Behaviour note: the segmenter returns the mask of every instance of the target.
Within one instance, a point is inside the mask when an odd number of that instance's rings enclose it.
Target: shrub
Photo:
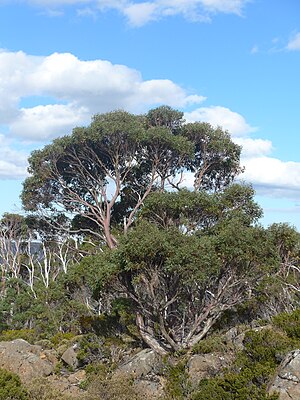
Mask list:
[[[191,400],[243,400],[247,399],[264,400],[274,400],[278,399],[278,395],[268,395],[266,391],[267,384],[274,373],[278,365],[287,352],[294,348],[295,341],[290,338],[283,332],[270,329],[264,329],[257,331],[250,331],[245,334],[244,345],[244,350],[238,354],[236,360],[230,369],[224,370],[222,374],[215,378],[202,380],[197,389],[191,396]]]
[[[72,339],[75,335],[74,333],[70,332],[65,332],[67,333],[61,332],[59,332],[50,338],[51,343],[56,347],[61,344],[61,342],[66,340],[68,341]]]
[[[147,400],[148,396],[144,393],[140,393],[134,386],[134,382],[130,377],[123,375],[119,374],[108,379],[103,379],[101,372],[100,377],[95,375],[95,378],[90,384],[87,390],[86,397],[85,395],[84,400]]]
[[[190,391],[191,388],[189,383],[188,376],[186,369],[186,364],[183,360],[174,365],[166,365],[166,376],[167,380],[165,388],[166,400],[173,399],[185,399]]]
[[[17,339],[23,339],[29,342],[30,343],[34,343],[36,336],[35,331],[30,329],[18,329],[14,330],[5,330],[1,332],[0,337],[0,341],[11,341]]]
[[[214,352],[224,352],[229,349],[228,345],[222,337],[221,335],[212,335],[198,342],[192,349],[193,354],[206,354]]]
[[[8,371],[4,369],[0,369],[0,400],[29,400],[28,393],[22,385],[19,377],[15,374]]]
[[[225,378],[206,379],[200,382],[198,390],[191,396],[191,400],[251,400],[277,400],[279,396],[275,395],[270,395],[266,394],[265,390],[257,387],[254,385],[250,385],[246,382],[245,377],[237,374],[228,374],[223,377]]]
[[[45,378],[40,378],[42,379],[38,379],[30,384],[28,388],[29,398],[31,400],[81,400],[78,398],[74,398],[74,396],[63,395],[59,389],[53,387]]]
[[[281,313],[276,316],[272,319],[273,324],[283,330],[288,336],[289,337],[293,339],[299,339],[300,341],[300,309],[298,309],[290,313],[284,312],[286,313]]]
[[[100,360],[103,358],[109,357],[109,354],[104,354],[105,350],[103,347],[103,340],[94,334],[87,334],[82,337],[79,342],[79,350],[77,353],[77,357],[80,367]]]
[[[244,341],[245,349],[244,353],[247,355],[249,362],[255,363],[259,363],[268,364],[271,368],[275,368],[282,360],[285,355],[295,346],[295,341],[290,339],[285,333],[279,331],[275,331],[271,329],[263,329],[257,332],[251,331],[246,333]]]

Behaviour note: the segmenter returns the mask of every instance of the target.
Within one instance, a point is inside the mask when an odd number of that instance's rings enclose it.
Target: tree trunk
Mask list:
[[[139,313],[137,313],[136,320],[139,331],[143,340],[150,348],[163,357],[169,354],[169,352],[161,346],[157,340],[151,335],[149,333],[146,329],[144,323],[143,316]]]

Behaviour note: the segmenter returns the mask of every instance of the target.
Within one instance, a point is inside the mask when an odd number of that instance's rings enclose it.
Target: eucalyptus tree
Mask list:
[[[99,284],[102,288],[102,294],[106,291],[120,297],[125,296],[130,300],[136,316],[136,322],[139,332],[145,343],[161,355],[191,347],[203,338],[221,318],[226,310],[231,310],[252,296],[264,276],[277,268],[279,264],[276,250],[266,230],[255,224],[261,213],[261,208],[253,201],[253,190],[246,186],[233,185],[220,193],[191,192],[183,191],[175,193],[154,193],[149,196],[136,226],[120,242],[115,251],[107,251],[100,255],[85,259],[85,265],[93,265],[99,272]]]
[[[24,252],[24,245],[29,236],[29,231],[24,217],[18,214],[9,213],[5,213],[0,220],[0,257],[1,279],[1,295],[5,294],[6,288],[6,282],[8,278],[19,278],[22,262],[22,255]]]
[[[194,189],[218,190],[229,184],[241,170],[239,163],[240,147],[232,142],[228,133],[219,128],[215,129],[206,123],[184,124],[183,113],[164,106],[150,111],[147,115],[135,115],[122,111],[95,115],[89,127],[75,128],[71,135],[58,138],[40,150],[34,151],[29,159],[29,169],[30,177],[25,180],[22,195],[22,199],[25,209],[49,217],[60,212],[75,216],[73,228],[96,237],[110,248],[116,247],[118,243],[118,234],[122,232],[127,233],[149,194],[153,192],[163,192],[169,187],[181,189],[183,172],[189,170],[194,176]]]

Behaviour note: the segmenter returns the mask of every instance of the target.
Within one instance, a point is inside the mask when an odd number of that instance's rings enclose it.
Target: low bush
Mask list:
[[[176,399],[181,400],[186,399],[191,389],[186,368],[186,362],[180,361],[175,365],[171,365],[167,364],[165,374],[167,379],[165,389],[165,399],[168,400]]]
[[[265,390],[254,385],[249,384],[243,375],[235,374],[226,374],[223,378],[207,379],[200,382],[198,389],[193,395],[192,393],[191,400],[259,400],[277,400],[279,396],[275,395],[268,395]]]
[[[295,347],[295,340],[287,336],[285,332],[269,329],[262,329],[258,331],[250,331],[245,334],[244,345],[244,350],[239,353],[234,364],[217,377],[210,379],[201,380],[197,389],[191,396],[191,400],[243,400],[247,399],[264,400],[275,400],[279,398],[276,394],[268,395],[266,391],[267,384],[274,373],[277,367],[287,353]]]
[[[221,335],[214,334],[200,341],[194,346],[193,345],[192,353],[195,354],[206,354],[215,352],[219,352],[222,353],[227,351],[230,350],[228,345],[224,339]]]
[[[82,398],[85,400],[150,400],[145,393],[141,393],[137,388],[135,388],[133,380],[128,376],[119,374],[114,376],[109,379],[103,377],[102,372],[100,372],[100,375],[96,375],[88,387],[85,396]]]
[[[0,400],[29,400],[28,394],[26,390],[22,385],[19,377],[15,374],[8,371],[4,369],[0,369]]]
[[[281,329],[286,333],[289,338],[296,339],[300,341],[300,309],[298,309],[290,313],[284,312],[286,313],[281,313],[275,316],[272,320],[273,324]]]
[[[5,330],[1,332],[0,337],[0,341],[11,341],[17,339],[23,339],[27,341],[32,344],[34,343],[34,342],[37,338],[34,330],[28,329],[16,329],[14,330]]]
[[[58,389],[53,387],[45,378],[40,378],[42,379],[38,379],[30,384],[28,388],[28,392],[29,396],[28,400],[82,400],[79,398],[80,397],[76,398],[74,396],[70,396],[62,394],[61,390]]]

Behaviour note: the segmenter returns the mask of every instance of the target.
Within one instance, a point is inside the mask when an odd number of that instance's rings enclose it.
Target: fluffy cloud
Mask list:
[[[290,40],[287,46],[287,49],[290,51],[295,51],[300,50],[300,33],[297,33],[293,35],[293,36]]]
[[[27,0],[27,2],[34,5],[45,6],[54,6],[52,7],[59,6],[78,5],[90,3],[94,2],[91,0]]]
[[[204,97],[196,95],[190,95],[181,87],[169,80],[152,80],[144,81],[139,72],[124,65],[116,65],[104,60],[81,61],[72,54],[61,54],[55,53],[46,57],[37,57],[28,55],[22,52],[13,53],[2,51],[0,55],[0,85],[1,89],[0,104],[0,124],[10,124],[10,133],[24,139],[41,141],[68,133],[73,126],[84,124],[89,121],[91,115],[97,112],[104,112],[121,108],[135,112],[141,112],[152,106],[163,103],[176,107],[182,107],[203,101]],[[39,105],[32,107],[19,107],[20,100],[25,105],[27,99],[33,96],[53,97],[55,104]]]
[[[182,108],[199,103],[206,98],[188,93],[182,88],[170,80],[144,80],[139,72],[124,65],[116,65],[104,60],[83,61],[71,54],[61,54],[55,53],[46,57],[37,57],[28,55],[22,52],[13,52],[0,51],[0,122],[11,135],[24,141],[38,141],[42,143],[56,137],[70,132],[73,127],[88,123],[92,114],[96,112],[104,112],[119,108],[123,108],[133,112],[142,112],[161,103]],[[185,113],[186,120],[191,122],[198,120],[208,122],[215,126],[221,126],[231,133],[234,141],[243,146],[242,163],[245,167],[245,172],[240,178],[253,183],[259,193],[271,195],[283,195],[295,198],[300,194],[300,163],[281,161],[271,157],[272,143],[268,140],[250,138],[250,134],[257,129],[247,122],[243,116],[225,107],[217,106],[199,107],[192,111]],[[14,149],[14,143],[6,139],[4,135],[0,135],[0,179],[21,178],[26,175],[27,154]],[[43,97],[43,102],[39,102],[39,97]],[[191,178],[187,176],[187,185]]]
[[[86,124],[89,120],[90,115],[85,108],[73,108],[72,105],[61,105],[57,104],[57,105],[36,106],[28,109],[22,108],[18,117],[10,126],[11,131],[15,137],[16,136],[26,139],[39,141],[41,137],[45,140],[60,136],[72,131],[72,128]]]
[[[251,126],[245,121],[244,117],[237,113],[232,111],[227,108],[219,106],[213,106],[209,107],[203,107],[195,109],[194,111],[185,113],[185,118],[187,122],[202,121],[207,122],[214,126],[222,126],[222,128],[228,130],[233,137],[238,136],[243,136],[247,134],[256,130],[256,128]]]
[[[144,25],[152,20],[158,19],[159,15],[159,8],[156,3],[145,2],[141,3],[130,4],[122,9],[122,13],[126,16],[131,25],[137,27]]]
[[[22,151],[14,150],[11,142],[2,134],[0,134],[0,179],[17,179],[26,177],[27,171],[26,173],[27,166],[27,160],[28,154]]]
[[[238,138],[233,138],[234,142],[242,146],[242,155],[243,159],[264,156],[270,154],[273,148],[272,143],[270,140],[258,139],[246,138],[236,137]]]
[[[241,164],[245,167],[244,173],[240,175],[239,179],[253,184],[258,194],[264,195],[268,197],[287,197],[293,199],[299,199],[300,195],[300,163],[290,161],[286,162],[271,157],[272,149],[272,143],[270,140],[250,138],[249,134],[258,129],[249,125],[246,121],[243,116],[227,108],[218,106],[196,108],[193,112],[185,113],[186,122],[203,121],[207,122],[215,126],[220,126],[231,133],[233,141],[242,146]],[[193,178],[190,174],[186,174],[184,184],[191,188],[193,184]]]
[[[217,13],[228,13],[241,15],[245,5],[250,0],[158,0],[141,2],[128,0],[27,0],[29,4],[55,9],[56,7],[71,6],[78,6],[79,10],[78,15],[83,15],[84,7],[88,7],[89,11],[93,8],[102,12],[106,10],[113,9],[117,10],[126,17],[129,23],[133,26],[142,26],[150,21],[174,15],[181,15],[188,20],[197,21],[209,21],[211,15]]]
[[[252,183],[255,187],[258,193],[269,196],[276,196],[289,197],[295,199],[299,199],[300,193],[300,163],[291,161],[285,162],[275,158],[261,156],[263,157],[255,157],[244,160],[245,170],[242,178]]]

